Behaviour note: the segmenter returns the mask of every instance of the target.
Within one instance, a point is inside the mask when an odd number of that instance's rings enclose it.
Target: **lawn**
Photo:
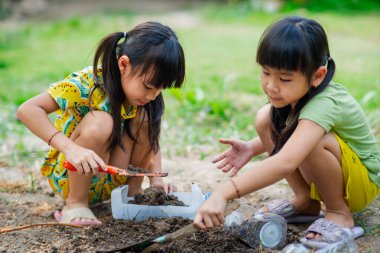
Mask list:
[[[0,101],[1,115],[7,115],[7,120],[0,128],[0,144],[3,144],[9,130],[23,132],[13,116],[14,108],[27,99],[47,89],[50,83],[60,80],[70,73],[92,64],[92,57],[98,41],[106,34],[116,31],[127,31],[140,22],[148,20],[159,21],[172,27],[177,33],[185,51],[186,59],[186,84],[182,90],[165,90],[166,110],[162,138],[162,147],[166,156],[196,155],[200,158],[215,154],[224,148],[216,142],[219,137],[229,137],[247,139],[254,137],[253,120],[256,112],[266,101],[260,87],[258,68],[255,62],[255,52],[260,36],[265,28],[273,21],[285,15],[301,15],[318,20],[325,28],[329,38],[331,53],[337,65],[335,81],[342,83],[359,102],[367,115],[378,140],[380,139],[380,13],[357,14],[311,13],[304,10],[277,14],[270,14],[247,11],[231,7],[209,6],[188,10],[186,14],[180,13],[170,13],[166,15],[153,15],[129,12],[121,10],[107,13],[97,12],[84,18],[74,17],[62,20],[32,21],[17,24],[6,22],[0,23]]]

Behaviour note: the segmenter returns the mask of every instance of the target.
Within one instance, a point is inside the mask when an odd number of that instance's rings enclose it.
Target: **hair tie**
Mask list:
[[[333,57],[329,56],[326,61],[325,65],[324,65],[327,69],[329,61],[333,59],[331,58]]]

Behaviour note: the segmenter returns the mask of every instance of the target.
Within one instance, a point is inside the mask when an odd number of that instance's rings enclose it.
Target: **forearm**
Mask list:
[[[18,110],[16,115],[19,120],[34,134],[41,139],[47,143],[48,143],[50,139],[50,144],[52,146],[61,152],[68,148],[69,145],[73,143],[72,141],[63,134],[57,134],[58,129],[53,125],[49,119],[46,111],[40,107],[27,105],[22,105]],[[53,140],[51,138],[55,133]]]
[[[214,192],[221,195],[228,201],[245,195],[263,188],[272,184],[286,177],[292,170],[292,168],[286,165],[280,163],[280,160],[272,157],[267,159],[257,162],[248,170],[244,173],[232,178],[233,182],[228,181],[216,187]],[[235,188],[234,183],[236,186]]]

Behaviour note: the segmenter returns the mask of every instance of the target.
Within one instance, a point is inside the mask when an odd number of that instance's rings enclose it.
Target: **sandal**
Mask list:
[[[77,207],[75,208],[71,208],[67,210],[58,210],[54,212],[54,216],[57,222],[62,223],[80,226],[98,226],[102,225],[102,222],[97,219],[91,210],[87,207]]]
[[[323,211],[322,213],[321,211],[319,215],[307,215],[297,214],[297,213],[291,201],[284,199],[276,199],[264,204],[264,207],[263,207],[254,213],[256,214],[260,214],[270,212],[268,213],[273,213],[282,216],[287,222],[288,223],[307,223],[315,221],[320,218],[324,217]]]
[[[317,238],[309,239],[305,237],[301,238],[300,242],[306,246],[319,249],[329,246],[335,243],[340,242],[344,240],[350,239],[354,240],[364,234],[364,230],[360,227],[346,228],[341,227],[332,221],[322,218],[320,218],[313,223],[305,232],[305,236],[309,233],[315,233],[321,235]]]

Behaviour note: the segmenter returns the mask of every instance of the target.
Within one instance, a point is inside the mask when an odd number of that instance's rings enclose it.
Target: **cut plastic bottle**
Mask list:
[[[262,248],[279,249],[283,248],[285,244],[287,232],[287,224],[284,218],[280,216],[275,214],[269,213],[260,214],[253,216],[247,220],[242,220],[242,215],[237,213],[231,213],[230,217],[226,217],[227,225],[225,222],[225,229],[234,233],[242,240],[248,244],[251,248],[256,249]]]

